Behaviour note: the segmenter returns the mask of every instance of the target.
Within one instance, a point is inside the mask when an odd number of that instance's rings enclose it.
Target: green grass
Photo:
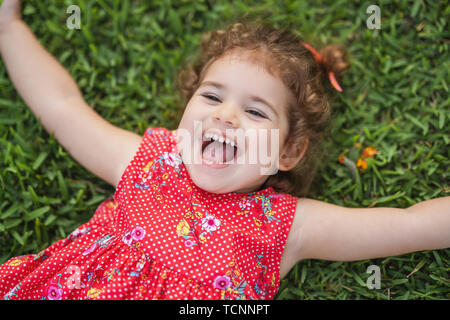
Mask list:
[[[448,18],[450,10],[445,1],[378,1],[381,11],[381,30],[369,30],[366,26],[366,8],[373,3],[369,1],[258,1],[154,1],[150,4],[127,0],[77,1],[81,9],[81,30],[67,30],[65,22],[68,16],[66,9],[72,1],[37,1],[23,4],[23,17],[44,45],[70,73],[81,88],[84,98],[104,118],[115,125],[142,135],[147,127],[162,126],[176,128],[175,110],[182,105],[172,86],[174,77],[184,59],[197,48],[202,32],[218,27],[224,21],[248,12],[253,16],[263,16],[276,27],[286,26],[303,35],[306,40],[318,46],[329,43],[344,43],[348,47],[352,67],[341,82],[344,92],[334,94],[332,104],[334,121],[332,131],[326,142],[327,150],[309,197],[348,207],[407,207],[424,200],[449,195],[449,77],[450,68]],[[9,80],[4,66],[0,61],[0,264],[13,256],[38,252],[68,234],[91,217],[99,203],[114,193],[114,188],[79,165],[46,131],[20,98]],[[450,249],[412,253],[406,255],[354,262],[338,262],[306,260],[296,265],[281,283],[277,299],[450,299],[449,257]],[[336,160],[343,154],[354,161],[366,146],[376,147],[379,152],[355,183],[346,167]],[[373,264],[381,268],[381,289],[368,289],[365,284],[369,276],[365,269]]]

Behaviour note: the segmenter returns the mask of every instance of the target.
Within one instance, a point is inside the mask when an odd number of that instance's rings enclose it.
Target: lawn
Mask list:
[[[348,207],[408,207],[420,201],[449,195],[449,109],[449,18],[450,8],[447,1],[377,1],[381,11],[381,29],[368,29],[366,22],[370,15],[365,11],[372,1],[158,1],[100,0],[96,1],[77,1],[81,11],[81,29],[68,29],[66,22],[69,16],[65,9],[74,3],[70,1],[44,1],[28,2],[23,5],[23,17],[43,44],[71,74],[81,89],[85,99],[98,113],[112,124],[142,135],[147,127],[163,126],[175,130],[177,110],[183,107],[180,96],[173,88],[173,80],[186,58],[192,55],[198,47],[203,32],[217,28],[247,13],[277,27],[286,27],[303,36],[306,41],[317,47],[330,43],[341,43],[347,45],[351,66],[341,82],[343,93],[332,92],[333,123],[325,144],[327,151],[322,160],[309,197]],[[99,204],[114,193],[114,187],[96,177],[78,164],[43,127],[16,92],[0,59],[0,264],[14,256],[39,252],[89,219]],[[450,299],[450,249],[411,253],[399,256],[353,262],[306,260],[298,263],[281,283],[276,299]],[[376,148],[377,154],[367,159],[367,168],[358,172],[357,179],[353,178],[348,166],[339,161],[339,156],[347,156],[347,163],[356,163],[366,147]],[[370,265],[378,265],[381,273],[381,289],[369,289],[365,283],[372,274],[365,272]]]

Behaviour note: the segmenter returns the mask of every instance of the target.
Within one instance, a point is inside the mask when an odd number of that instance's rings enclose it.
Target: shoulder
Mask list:
[[[166,139],[173,136],[173,132],[165,128],[161,127],[155,128],[147,128],[142,136],[135,134],[125,143],[122,144],[122,152],[124,160],[121,165],[116,177],[114,185],[117,187],[127,167],[128,167],[134,162],[139,162],[138,157],[145,161],[150,157],[152,157],[159,147],[162,148],[163,144],[159,145],[158,139]]]
[[[295,248],[295,253],[302,252],[301,248],[303,247],[310,231],[308,227],[312,224],[319,229],[321,225],[328,224],[332,220],[327,218],[334,216],[326,213],[339,213],[343,210],[349,210],[343,207],[322,201],[309,198],[296,198],[297,205],[296,206],[295,213],[289,234],[288,239],[290,242],[291,247]],[[301,257],[297,258],[301,260]]]
[[[301,233],[300,230],[303,225],[303,221],[305,220],[305,205],[307,206],[310,199],[306,198],[295,198],[296,204],[295,212],[289,233],[286,245],[286,250],[297,252],[301,243],[300,236]]]
[[[307,258],[302,256],[304,246],[305,242],[308,237],[308,225],[310,224],[311,216],[316,212],[324,211],[324,206],[335,206],[324,202],[308,198],[296,198],[295,196],[296,206],[294,216],[288,235],[285,248],[283,253],[281,271],[282,274],[286,274],[295,264],[301,260]]]

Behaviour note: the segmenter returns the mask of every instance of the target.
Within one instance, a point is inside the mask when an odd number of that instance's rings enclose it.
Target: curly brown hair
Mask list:
[[[181,93],[186,105],[200,85],[203,77],[211,64],[233,49],[244,49],[252,52],[272,75],[278,77],[294,95],[296,99],[295,105],[288,106],[289,129],[286,143],[293,143],[300,151],[304,151],[302,158],[291,171],[279,171],[267,179],[263,187],[272,186],[275,191],[289,194],[299,197],[306,196],[317,171],[319,162],[323,154],[322,142],[329,128],[331,112],[327,91],[323,84],[325,75],[332,70],[338,79],[349,66],[347,61],[345,48],[341,45],[329,45],[319,50],[324,62],[319,66],[309,50],[301,44],[304,40],[299,36],[285,29],[277,29],[265,24],[246,22],[239,22],[231,25],[225,30],[217,30],[204,34],[201,43],[200,57],[195,62],[187,64],[176,77],[176,87]]]

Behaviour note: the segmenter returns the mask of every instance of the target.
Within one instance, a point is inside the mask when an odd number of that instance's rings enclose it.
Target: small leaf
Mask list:
[[[46,152],[41,152],[33,163],[32,168],[33,170],[37,170],[45,159],[47,157],[48,153]]]
[[[425,264],[427,260],[426,259],[422,259],[418,264],[413,270],[411,273],[406,276],[406,278],[408,278],[413,274],[422,268]]]
[[[30,221],[40,217],[42,217],[42,215],[50,210],[50,207],[48,206],[44,206],[44,207],[34,210],[31,212],[27,214],[25,214],[24,220],[26,221]]]

